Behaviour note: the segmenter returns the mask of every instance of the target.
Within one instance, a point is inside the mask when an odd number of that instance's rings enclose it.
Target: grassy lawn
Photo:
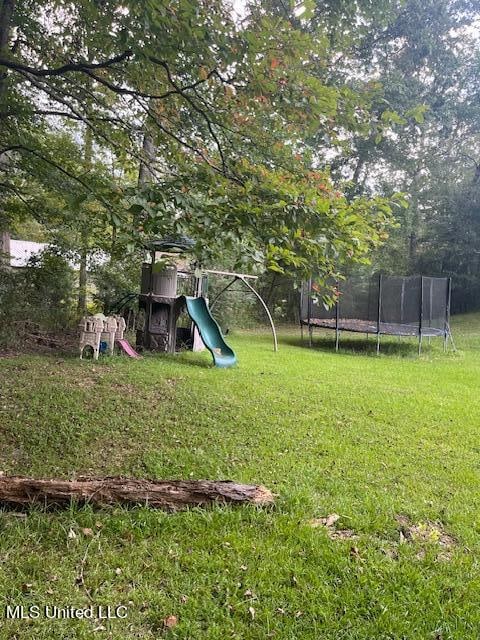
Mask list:
[[[34,356],[0,360],[0,471],[36,476],[121,475],[166,478],[219,478],[264,484],[279,494],[275,508],[217,508],[167,514],[143,508],[100,510],[74,508],[61,512],[0,513],[0,639],[40,639],[108,637],[115,640],[135,638],[344,640],[411,639],[479,639],[480,628],[480,315],[469,315],[453,323],[458,353],[444,355],[439,342],[417,359],[414,344],[386,338],[382,356],[374,356],[374,341],[344,340],[340,354],[332,350],[333,335],[318,336],[313,351],[301,346],[297,331],[283,332],[278,355],[272,352],[269,334],[241,334],[228,337],[240,360],[237,369],[211,369],[208,353],[146,358],[137,362],[119,356],[94,363],[75,359]],[[84,606],[127,604],[127,620],[5,620],[4,604]],[[328,528],[319,520],[331,513],[341,517]]]

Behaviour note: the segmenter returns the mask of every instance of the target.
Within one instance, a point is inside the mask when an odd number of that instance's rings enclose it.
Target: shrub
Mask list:
[[[32,258],[24,269],[12,269],[4,265],[0,267],[0,342],[2,346],[18,346],[25,338],[26,325],[35,325],[42,331],[61,331],[72,325],[75,319],[74,312],[75,278],[74,273],[64,257],[52,250],[47,250]]]
[[[139,258],[130,256],[122,259],[111,260],[106,263],[93,266],[90,271],[91,281],[95,287],[92,296],[98,310],[102,310],[105,314],[111,312],[122,298],[130,293],[138,293],[140,288],[141,262]],[[135,307],[137,300],[135,297],[131,303],[131,307]]]

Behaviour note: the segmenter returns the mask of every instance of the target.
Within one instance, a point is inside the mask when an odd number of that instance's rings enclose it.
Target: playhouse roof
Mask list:
[[[183,235],[177,236],[169,236],[159,239],[153,240],[146,245],[148,249],[156,251],[167,251],[176,250],[181,252],[190,250],[195,244],[195,240]]]

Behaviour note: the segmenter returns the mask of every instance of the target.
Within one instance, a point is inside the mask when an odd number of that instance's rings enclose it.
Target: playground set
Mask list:
[[[153,241],[147,248],[149,259],[142,263],[140,294],[132,293],[124,297],[117,306],[116,314],[105,317],[101,314],[83,318],[80,324],[80,358],[87,346],[91,347],[96,360],[100,353],[113,354],[115,345],[130,357],[139,358],[142,351],[173,353],[187,349],[198,351],[209,349],[216,367],[227,368],[236,364],[236,354],[226,342],[218,323],[212,314],[212,310],[221,296],[236,283],[240,283],[259,300],[268,318],[272,332],[274,351],[278,349],[276,332],[273,320],[265,301],[253,285],[258,276],[233,272],[202,269],[191,263],[189,255],[193,242],[187,238],[167,239]],[[445,351],[450,340],[454,346],[450,328],[451,279],[420,276],[391,276],[377,274],[369,277],[355,276],[336,284],[337,296],[335,305],[327,308],[321,301],[321,291],[315,286],[313,278],[303,283],[300,296],[300,321],[302,336],[304,327],[308,327],[310,347],[314,328],[335,329],[335,346],[338,351],[341,331],[375,334],[379,353],[381,335],[409,336],[418,338],[418,352],[421,353],[423,338],[443,337]],[[136,327],[136,351],[124,337],[126,323],[118,311],[134,298],[138,298],[138,306],[142,320]],[[208,283],[211,276],[227,277],[230,281],[220,290],[209,306]]]
[[[267,315],[271,327],[275,352],[278,347],[274,322],[265,301],[251,283],[256,280],[257,276],[233,272],[206,270],[190,265],[188,253],[193,243],[188,238],[153,241],[148,247],[149,260],[142,264],[141,283],[138,305],[143,321],[136,331],[136,347],[139,352],[144,350],[156,352],[171,353],[186,349],[200,351],[206,348],[210,351],[215,367],[226,368],[236,364],[236,355],[225,340],[220,327],[210,311],[221,296],[235,283],[240,282],[259,300]],[[124,338],[125,322],[120,315],[84,318],[80,324],[80,347],[81,357],[86,346],[92,347],[95,359],[101,351],[111,355],[116,344],[128,355],[136,358],[141,357]],[[208,306],[208,276],[225,276],[231,279]],[[121,302],[117,310],[134,298],[138,294],[128,294]]]

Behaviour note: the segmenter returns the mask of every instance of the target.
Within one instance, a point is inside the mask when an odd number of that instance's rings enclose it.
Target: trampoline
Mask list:
[[[329,308],[322,303],[322,291],[316,288],[312,279],[302,284],[300,302],[300,320],[303,338],[303,328],[308,326],[310,347],[314,328],[333,329],[336,333],[336,350],[338,350],[341,331],[373,334],[377,336],[377,353],[380,349],[380,339],[382,335],[418,337],[418,350],[421,354],[423,338],[443,337],[445,351],[451,338],[450,322],[451,279],[420,276],[390,276],[378,274],[369,278],[359,277],[352,277],[337,285],[338,297],[335,305]]]

